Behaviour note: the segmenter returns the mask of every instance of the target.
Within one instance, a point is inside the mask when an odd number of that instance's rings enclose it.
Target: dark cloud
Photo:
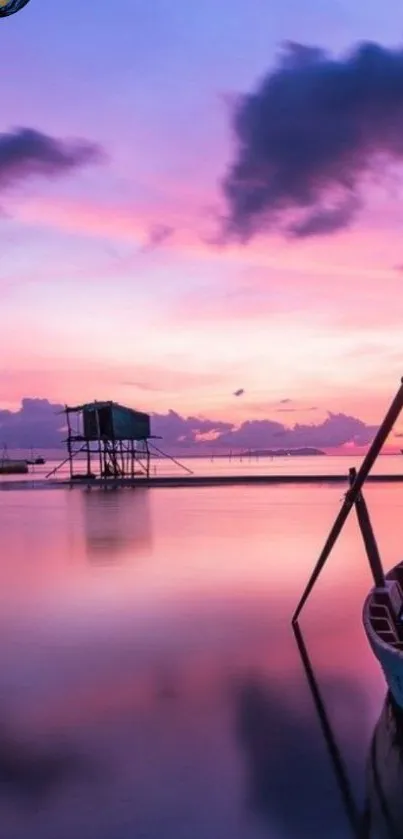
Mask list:
[[[309,213],[301,220],[291,224],[289,229],[292,235],[298,238],[306,238],[317,235],[324,235],[348,227],[352,221],[356,212],[359,208],[359,203],[353,196],[335,207],[326,209],[320,209],[309,214]]]
[[[403,157],[403,49],[389,49],[373,43],[360,43],[346,56],[336,60],[320,49],[288,43],[273,71],[268,73],[251,93],[239,96],[233,110],[233,126],[236,144],[235,158],[226,175],[223,186],[228,213],[225,223],[226,235],[246,240],[258,232],[276,227],[296,238],[330,233],[349,226],[357,214],[362,198],[361,186],[369,175],[382,175],[388,162],[402,163]]]
[[[292,402],[292,399],[288,398],[284,398],[280,400],[280,404],[288,404]]]
[[[171,410],[164,414],[152,413],[152,433],[163,438],[163,444],[169,449],[202,451],[211,450],[211,436],[214,436],[214,447],[225,449],[259,449],[283,447],[291,448],[308,447],[333,448],[349,443],[359,446],[369,445],[378,427],[367,425],[359,419],[341,413],[337,414],[330,413],[323,422],[315,424],[296,424],[290,428],[277,421],[268,419],[248,420],[237,426],[233,423],[213,420],[205,417],[183,416]],[[50,449],[59,447],[65,436],[65,420],[61,405],[51,403],[45,399],[31,399],[25,398],[18,411],[0,410],[0,447],[4,442],[11,448],[38,448]],[[203,435],[209,435],[209,440],[203,441]]]
[[[166,415],[153,414],[153,432],[161,435],[167,444],[178,447],[203,449],[203,442],[198,441],[199,435],[213,432],[217,435],[213,445],[218,448],[229,449],[233,448],[248,449],[278,448],[280,441],[282,447],[292,448],[307,447],[333,448],[350,443],[360,446],[370,444],[377,430],[377,426],[369,426],[357,418],[341,414],[330,414],[321,424],[296,424],[290,428],[279,422],[268,419],[245,421],[238,427],[231,423],[222,423],[195,417],[184,417],[171,411]],[[211,441],[204,445],[211,448]]]
[[[98,145],[83,140],[71,141],[57,139],[35,130],[27,128],[19,128],[10,132],[0,134],[0,190],[6,189],[30,177],[39,175],[49,177],[54,177],[84,166],[102,160],[103,154]]]
[[[166,414],[153,414],[152,419],[152,425],[153,433],[162,437],[165,444],[172,447],[179,447],[190,448],[202,445],[197,442],[200,435],[211,434],[217,434],[219,439],[224,434],[231,434],[233,427],[232,423],[211,420],[207,418],[193,417],[184,417],[177,413],[171,410]]]
[[[243,395],[245,392],[246,391],[242,388],[238,388],[233,394],[235,397],[239,397]]]
[[[32,446],[38,448],[55,448],[59,447],[64,436],[65,418],[60,412],[64,406],[50,403],[47,399],[36,399],[24,398],[18,412],[6,410],[0,410],[0,447],[4,444],[14,448],[28,448]]]
[[[333,448],[350,443],[360,446],[370,444],[377,430],[377,426],[369,426],[357,418],[348,416],[342,413],[338,414],[329,413],[327,418],[320,424],[296,424],[290,428],[270,419],[245,421],[239,428],[235,429],[229,434],[220,435],[220,443],[224,445],[235,446],[247,449],[254,448],[276,448],[281,437],[281,446],[290,448],[307,447]]]

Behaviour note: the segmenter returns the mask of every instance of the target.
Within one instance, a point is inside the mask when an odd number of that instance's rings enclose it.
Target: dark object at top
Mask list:
[[[95,402],[73,407],[66,407],[66,413],[78,413],[82,415],[81,428],[76,434],[72,433],[70,439],[81,440],[97,440],[101,439],[108,440],[144,440],[150,438],[150,415],[119,405],[120,404],[111,401],[107,402]]]
[[[21,10],[30,0],[0,0],[0,17],[4,17],[9,16]]]

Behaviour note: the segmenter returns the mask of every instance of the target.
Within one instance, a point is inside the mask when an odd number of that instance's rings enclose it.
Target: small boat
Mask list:
[[[21,459],[11,459],[8,454],[8,450],[6,445],[4,445],[2,454],[0,458],[0,475],[5,475],[24,474],[28,473],[28,466],[26,461]]]
[[[385,577],[383,586],[375,585],[364,602],[363,617],[364,628],[371,647],[383,670],[387,684],[396,703],[403,711],[403,622],[402,618],[403,600],[403,562],[395,566]]]
[[[30,453],[30,458],[26,460],[27,465],[30,466],[45,465],[46,462],[44,457],[42,456],[36,456],[32,447],[31,446]]]
[[[362,491],[366,479],[403,408],[403,378],[400,387],[358,471],[350,468],[349,475],[350,487],[347,492],[344,501],[296,610],[292,622],[294,626],[298,623],[300,613],[322,570],[351,510],[355,509],[374,583],[373,587],[364,603],[363,616],[364,629],[372,649],[381,666],[394,701],[403,712],[403,563],[398,564],[386,575],[384,571],[368,510]]]

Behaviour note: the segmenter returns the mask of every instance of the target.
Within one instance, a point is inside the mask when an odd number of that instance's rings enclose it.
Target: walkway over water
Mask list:
[[[148,479],[139,477],[133,479],[98,479],[90,480],[86,479],[78,480],[46,480],[42,478],[35,478],[24,480],[0,481],[0,490],[43,489],[69,488],[80,487],[113,489],[121,487],[176,488],[265,485],[288,484],[342,484],[348,487],[348,476],[340,474],[283,474],[273,475],[252,474],[232,475],[201,475],[153,476]],[[375,474],[369,476],[367,480],[371,483],[403,483],[403,474]]]

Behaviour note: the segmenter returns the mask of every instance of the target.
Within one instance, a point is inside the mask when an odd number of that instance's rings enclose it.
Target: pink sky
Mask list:
[[[276,418],[273,407],[283,398],[293,399],[294,413],[281,415],[283,423],[312,422],[311,406],[317,406],[315,422],[323,421],[329,411],[354,415],[372,425],[380,420],[402,376],[403,260],[399,180],[367,187],[364,210],[350,230],[293,242],[275,233],[259,236],[249,244],[210,245],[222,207],[219,184],[232,157],[228,96],[252,87],[273,62],[277,43],[295,35],[295,3],[288,1],[266,44],[260,30],[273,22],[257,2],[238,1],[239,27],[234,24],[231,6],[227,1],[216,18],[212,2],[190,15],[181,2],[188,27],[188,44],[180,42],[181,19],[164,17],[154,25],[139,4],[123,3],[119,18],[106,2],[100,4],[99,20],[94,23],[87,9],[82,13],[82,30],[73,40],[73,12],[58,17],[49,0],[38,10],[33,2],[0,33],[0,46],[8,55],[23,54],[22,65],[13,69],[13,91],[5,94],[1,132],[22,124],[60,139],[79,136],[104,148],[105,160],[54,180],[36,177],[3,192],[1,284],[2,303],[0,407],[17,410],[23,397],[41,397],[57,403],[107,397],[149,411],[197,414],[238,423],[247,419]],[[381,23],[381,7],[374,6],[372,18],[354,9],[341,18],[332,3],[327,16],[311,17],[311,41],[339,51],[361,37],[372,37]],[[46,18],[54,36],[36,57],[28,92],[24,82],[35,40]],[[157,247],[146,248],[154,229],[161,224],[173,230]],[[220,38],[229,26],[234,41],[221,49]],[[301,40],[306,40],[304,14],[298,13]],[[243,25],[256,35],[256,43],[241,32]],[[217,41],[207,35],[215,19]],[[133,45],[125,34],[128,26],[135,35]],[[242,398],[233,398],[237,387],[245,389]],[[393,34],[384,23],[384,38]]]

